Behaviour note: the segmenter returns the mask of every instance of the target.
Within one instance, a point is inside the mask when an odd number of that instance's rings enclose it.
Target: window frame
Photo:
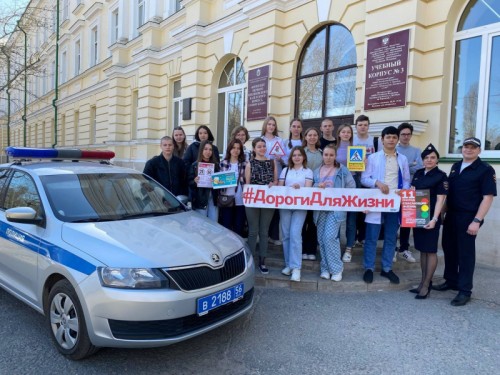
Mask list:
[[[488,110],[488,99],[491,64],[492,41],[494,37],[500,37],[500,22],[491,24],[454,32],[452,44],[450,78],[449,95],[446,148],[446,156],[451,157],[462,157],[461,153],[450,152],[451,131],[453,114],[453,103],[455,83],[455,74],[458,67],[456,63],[457,43],[464,40],[477,37],[481,37],[481,44],[480,65],[478,95],[477,101],[478,105],[476,116],[476,124],[474,136],[480,139],[482,143],[481,157],[492,158],[500,158],[500,154],[499,150],[485,150],[486,131]],[[467,8],[467,4],[465,5],[456,22],[454,30],[458,29],[462,17]]]
[[[74,53],[74,65],[73,67],[74,71],[74,76],[78,76],[81,72],[81,38],[79,37],[74,41],[73,45]],[[78,50],[77,48],[78,45]]]
[[[43,202],[43,200],[37,185],[35,181],[31,175],[25,171],[18,169],[12,169],[6,179],[8,179],[2,188],[1,193],[0,191],[1,197],[1,209],[5,211],[11,208],[20,207],[30,207],[28,206],[20,206],[6,207],[8,191],[9,191],[12,183],[13,179],[17,173],[26,176],[32,183],[37,196],[38,196],[39,204],[38,210],[36,210],[38,217],[45,219],[46,218]]]
[[[219,144],[220,137],[216,136],[216,141],[220,150],[225,150],[229,142],[229,136],[228,131],[229,127],[228,118],[228,111],[229,103],[228,98],[230,94],[241,92],[242,97],[240,121],[242,126],[244,126],[246,113],[245,114],[246,104],[246,95],[248,82],[247,79],[247,72],[244,66],[243,60],[236,56],[234,56],[226,62],[218,78],[217,95],[218,101],[221,94],[224,95],[224,123],[219,125],[219,112],[217,115],[217,136],[220,130],[219,128],[222,124],[223,137],[222,138],[222,145]],[[234,85],[220,88],[220,80],[225,72],[226,67],[230,64],[232,60],[234,65],[233,71],[234,77]],[[237,73],[238,75],[237,64],[238,60],[240,61],[243,72],[244,83],[237,83]],[[220,108],[220,103],[218,103],[218,108]]]
[[[63,84],[68,81],[68,66],[67,62],[68,56],[67,49],[64,49],[61,53],[61,79],[60,83]]]
[[[182,88],[181,79],[177,79],[172,81],[172,128],[174,128],[181,125],[182,117]],[[179,82],[180,88],[180,94],[177,98],[175,95],[175,85],[178,81]],[[178,104],[178,109],[179,109],[178,113],[176,113],[175,106],[177,102]]]
[[[90,53],[89,55],[90,59],[89,64],[89,68],[91,68],[99,64],[99,25],[97,24],[93,24],[90,28]]]
[[[330,23],[319,28],[312,34],[308,38],[302,49],[296,70],[295,85],[294,117],[299,117],[300,93],[301,85],[301,81],[308,78],[317,77],[323,77],[321,109],[321,117],[302,119],[305,128],[312,126],[318,127],[324,118],[330,118],[336,126],[345,123],[353,123],[356,104],[356,91],[354,94],[354,110],[352,115],[326,116],[327,109],[328,89],[328,78],[330,74],[338,72],[346,71],[350,69],[356,69],[356,75],[358,74],[357,53],[356,48],[356,63],[339,67],[332,68],[328,68],[330,52],[330,38],[331,28],[335,26],[344,28],[352,36],[354,47],[356,46],[354,38],[350,30],[344,25],[340,23]],[[307,48],[312,42],[317,35],[326,29],[325,42],[324,59],[323,70],[302,75],[299,75],[306,54]]]
[[[137,0],[136,7],[136,16],[137,28],[139,28],[145,24],[146,22],[146,1],[144,0]]]
[[[120,26],[120,8],[117,6],[110,10],[110,44],[114,44],[114,43],[118,42],[120,35],[119,24]]]

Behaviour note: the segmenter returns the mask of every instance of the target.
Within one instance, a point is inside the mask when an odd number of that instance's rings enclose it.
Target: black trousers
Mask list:
[[[279,209],[275,209],[274,212],[272,220],[270,224],[270,225],[268,233],[269,237],[273,240],[279,240],[280,238],[280,222]]]
[[[399,248],[399,252],[401,252],[405,251],[409,249],[409,240],[410,236],[411,228],[404,227],[400,227],[399,240],[400,247]]]
[[[366,229],[366,225],[365,220],[366,216],[363,212],[359,212],[356,219],[356,240],[360,242],[364,241],[365,239]]]
[[[444,220],[442,242],[445,258],[445,264],[444,277],[449,284],[457,287],[460,293],[470,296],[473,286],[473,276],[475,265],[475,241],[477,236],[467,234],[468,227],[475,217],[475,213],[466,213],[448,212]]]
[[[308,254],[316,255],[318,243],[317,238],[317,229],[314,223],[313,219],[313,215],[314,211],[310,210],[307,213],[306,219],[303,226],[302,233],[302,254]]]

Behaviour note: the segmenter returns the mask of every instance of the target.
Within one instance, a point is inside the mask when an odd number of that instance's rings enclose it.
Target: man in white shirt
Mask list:
[[[396,148],[399,138],[399,133],[397,128],[390,126],[383,129],[382,134],[383,150],[376,152],[368,157],[366,168],[361,177],[361,184],[367,187],[380,189],[383,194],[387,194],[392,190],[410,188],[410,175],[407,157],[396,152]],[[382,268],[380,275],[389,279],[391,283],[399,284],[399,278],[392,270],[393,257],[396,247],[399,224],[399,212],[368,212],[366,216],[366,234],[364,248],[364,264],[365,272],[363,278],[366,283],[372,283],[375,263],[377,241],[383,224],[384,230],[384,241],[381,260]]]

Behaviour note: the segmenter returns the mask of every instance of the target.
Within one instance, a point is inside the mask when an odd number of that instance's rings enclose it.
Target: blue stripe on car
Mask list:
[[[96,270],[96,265],[93,264],[63,248],[59,247],[54,244],[44,240],[41,238],[2,222],[0,225],[0,236],[5,239],[50,259],[67,267],[75,270],[84,274],[89,275]]]

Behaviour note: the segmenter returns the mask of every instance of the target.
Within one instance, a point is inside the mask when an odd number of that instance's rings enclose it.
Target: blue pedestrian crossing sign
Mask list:
[[[365,171],[366,146],[349,146],[348,149],[347,168],[351,171]]]

